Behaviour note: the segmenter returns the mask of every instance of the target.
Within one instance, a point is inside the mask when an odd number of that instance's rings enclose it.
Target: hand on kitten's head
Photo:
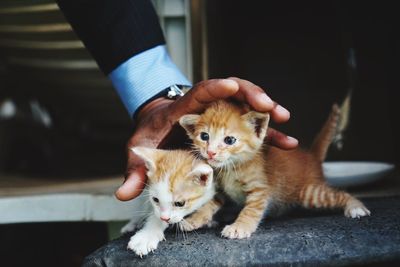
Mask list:
[[[173,127],[181,116],[185,114],[202,112],[209,104],[215,101],[231,97],[241,102],[247,103],[255,110],[262,112],[270,112],[272,120],[276,122],[284,122],[288,120],[290,116],[289,112],[281,106],[272,101],[261,88],[248,81],[236,78],[231,78],[227,79],[218,79],[202,81],[194,86],[189,92],[179,99],[174,101],[163,98],[159,98],[147,104],[142,108],[137,117],[135,130],[127,145],[127,154],[128,160],[124,183],[116,192],[116,197],[121,200],[129,200],[139,195],[144,187],[145,181],[145,168],[142,160],[131,152],[129,148],[136,146],[157,147],[163,147],[167,136],[174,136]],[[285,149],[295,148],[297,145],[297,140],[289,137],[279,132],[269,129],[268,136],[271,140],[272,144]],[[176,138],[178,141],[183,139]]]

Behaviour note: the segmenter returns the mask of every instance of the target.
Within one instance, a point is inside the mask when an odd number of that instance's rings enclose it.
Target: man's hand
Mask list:
[[[173,126],[181,116],[190,113],[200,113],[211,103],[217,100],[224,99],[231,97],[243,102],[246,102],[256,110],[262,112],[270,112],[272,120],[278,123],[286,122],[289,118],[290,114],[286,109],[272,101],[261,88],[248,81],[237,78],[228,78],[203,81],[197,84],[186,94],[177,100],[171,100],[160,98],[153,101],[142,108],[138,115],[135,128],[135,132],[128,142],[127,147],[128,158],[127,167],[124,184],[116,191],[116,197],[120,200],[124,201],[132,199],[139,195],[144,187],[146,176],[146,170],[142,161],[131,152],[129,148],[135,146],[144,146],[156,148],[160,146],[172,129]],[[296,139],[287,136],[271,128],[268,131],[268,137],[270,144],[277,146],[284,149],[291,149],[296,147],[298,143]]]

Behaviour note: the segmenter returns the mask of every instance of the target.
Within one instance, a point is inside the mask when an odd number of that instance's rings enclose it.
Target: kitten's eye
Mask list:
[[[177,207],[183,207],[185,205],[185,201],[178,201],[180,202],[176,202],[173,204]]]
[[[209,134],[205,132],[201,132],[200,135],[201,140],[206,141],[210,140],[209,139]]]
[[[155,203],[159,203],[159,199],[155,197],[152,198]]]
[[[228,136],[224,138],[224,142],[229,145],[233,145],[236,141],[236,138],[232,136]]]

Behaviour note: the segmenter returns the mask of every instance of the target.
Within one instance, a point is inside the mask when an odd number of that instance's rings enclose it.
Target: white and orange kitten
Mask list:
[[[315,140],[310,151],[299,149],[287,151],[265,145],[264,140],[267,133],[269,114],[250,111],[248,107],[224,101],[219,101],[214,103],[201,115],[192,114],[181,117],[179,121],[193,142],[194,151],[203,158],[214,168],[216,181],[221,189],[236,202],[244,206],[233,224],[225,226],[221,235],[228,238],[247,238],[255,231],[263,217],[274,208],[297,204],[307,208],[343,208],[346,216],[354,218],[369,215],[369,210],[358,200],[347,193],[330,188],[325,182],[322,170],[322,164],[335,131],[339,115],[339,110],[335,104],[329,118]],[[213,216],[221,206],[223,202],[213,199],[188,218],[182,228],[186,230],[194,230],[210,222]]]
[[[212,199],[215,193],[215,187],[213,181],[213,171],[211,167],[203,161],[195,158],[190,152],[179,150],[165,150],[153,149],[142,147],[135,147],[130,149],[143,160],[147,169],[147,184],[141,195],[134,200],[135,206],[134,216],[129,223],[121,229],[122,234],[143,227],[130,238],[128,247],[141,257],[156,249],[160,241],[164,240],[164,231],[169,225],[182,223],[184,217],[191,213]]]

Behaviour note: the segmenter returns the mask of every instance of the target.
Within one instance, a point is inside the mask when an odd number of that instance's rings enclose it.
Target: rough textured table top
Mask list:
[[[221,228],[199,230],[195,233],[189,233],[185,239],[173,229],[167,231],[166,236],[167,241],[161,242],[158,249],[153,253],[142,259],[126,248],[130,236],[124,236],[110,242],[87,257],[82,266],[223,266],[266,265],[270,266],[351,265],[367,263],[400,262],[400,197],[375,198],[364,200],[365,204],[372,212],[372,216],[359,219],[351,219],[344,217],[341,212],[328,211],[318,212],[310,212],[302,210],[296,210],[283,217],[266,220],[252,237],[246,240],[228,240],[220,237]]]

